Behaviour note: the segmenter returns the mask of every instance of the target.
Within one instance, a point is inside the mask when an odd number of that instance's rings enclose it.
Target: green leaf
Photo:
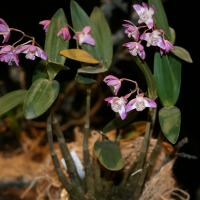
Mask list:
[[[178,46],[174,46],[175,50],[175,51],[170,49],[171,52],[178,57],[185,61],[189,63],[193,63],[192,59],[189,53],[186,49],[183,48]]]
[[[77,73],[75,79],[76,81],[82,84],[92,84],[96,82],[97,81],[89,77],[88,76],[87,74],[79,73]]]
[[[27,119],[33,119],[38,117],[44,113],[50,107],[57,97],[59,92],[60,87],[58,82],[56,80],[52,81],[50,81],[46,79],[40,78],[35,81],[30,88],[26,96],[26,98],[24,104],[24,114]]]
[[[78,73],[82,73],[95,74],[106,72],[108,69],[104,68],[100,68],[89,66],[81,68],[78,69]]]
[[[163,105],[163,106],[168,107],[169,107],[172,105],[173,101],[173,85],[172,74],[170,64],[168,58],[166,54],[163,54],[163,56],[161,56],[157,48],[154,59],[154,75],[157,91]]]
[[[109,131],[114,129],[123,127],[131,123],[136,117],[138,113],[137,111],[132,111],[127,113],[127,117],[123,120],[122,121],[121,117],[117,117],[111,121],[105,126],[104,127],[102,130],[103,133],[105,134]]]
[[[156,25],[160,30],[161,28],[170,39],[171,34],[170,36],[170,31],[167,18],[164,8],[162,4],[162,1],[160,0],[148,0],[149,4],[149,6],[153,5],[155,9],[155,12],[153,16],[156,20]]]
[[[81,32],[85,26],[90,26],[91,28],[90,34],[92,35],[95,41],[95,46],[94,46],[87,44],[83,44],[81,47],[82,49],[86,51],[90,54],[97,60],[101,62],[102,64],[106,61],[103,60],[104,56],[101,51],[102,47],[102,42],[100,38],[100,36],[97,30],[96,31],[96,26],[94,25],[89,17],[85,12],[79,5],[79,4],[74,1],[71,1],[70,7],[71,9],[71,13],[73,26],[76,32]]]
[[[174,29],[170,27],[169,26],[170,32],[170,37],[171,35],[170,40],[170,42],[174,45],[176,37],[176,34]]]
[[[172,107],[168,108],[162,108],[159,112],[159,120],[161,128],[166,138],[173,144],[175,144],[177,140],[179,135],[181,119],[181,115],[180,110],[176,107]]]
[[[156,87],[153,75],[146,62],[138,56],[133,56],[133,58],[136,63],[137,64],[144,75],[147,82],[148,88],[148,94],[151,99],[154,99],[156,94]]]
[[[168,59],[169,57],[169,61],[172,74],[173,90],[173,98],[172,105],[175,105],[178,99],[180,91],[181,81],[181,59],[180,59],[171,53],[170,52]]]
[[[34,82],[36,79],[43,78],[47,79],[48,78],[47,67],[46,67],[48,62],[47,61],[42,59],[37,66],[35,70],[32,78],[32,82]]]
[[[5,113],[19,104],[23,103],[27,93],[27,90],[18,90],[11,92],[7,94],[0,98],[0,116]]]
[[[92,12],[90,18],[93,23],[95,26],[98,33],[99,34],[102,46],[102,47],[100,50],[100,51],[103,56],[102,58],[104,62],[107,61],[105,65],[105,68],[109,68],[111,64],[113,55],[113,51],[112,36],[110,28],[104,16],[104,15],[101,10],[97,7],[95,7]],[[99,45],[98,43],[97,45]]]
[[[69,68],[63,65],[56,63],[52,62],[48,62],[47,67],[47,72],[49,76],[50,80],[53,80],[58,73],[59,71],[64,70],[69,70]]]
[[[65,27],[67,23],[68,23],[64,13],[63,9],[59,9],[54,15],[51,20],[50,24],[49,24],[47,33],[45,41],[45,45],[44,50],[47,55],[49,60],[52,62],[58,63],[63,65],[65,63],[66,59],[66,58],[60,55],[60,51],[66,49],[68,49],[69,44],[69,40],[64,40],[63,35],[57,36],[58,32],[63,28]]]
[[[101,64],[100,62],[95,59],[86,51],[79,49],[67,49],[69,50],[64,50],[60,52],[60,54],[68,58],[82,62],[93,64]]]
[[[122,169],[124,165],[124,161],[121,155],[121,151],[118,145],[113,142],[109,140],[105,140],[107,141],[96,141],[94,146],[94,150],[99,160],[104,167],[110,170],[116,171]]]

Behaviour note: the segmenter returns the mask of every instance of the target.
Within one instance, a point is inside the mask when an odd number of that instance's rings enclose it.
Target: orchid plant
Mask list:
[[[181,59],[191,63],[192,61],[188,52],[181,47],[174,46],[175,38],[175,30],[168,26],[167,18],[162,5],[161,0],[148,0],[150,7],[143,3],[140,5],[136,4],[132,6],[140,17],[138,23],[143,25],[138,27],[129,20],[124,20],[127,24],[122,24],[125,28],[124,32],[131,41],[122,45],[127,49],[138,66],[144,74],[148,86],[146,93],[141,90],[136,80],[132,80],[125,78],[118,78],[112,75],[107,75],[112,62],[113,51],[111,31],[103,14],[99,8],[94,8],[90,17],[85,12],[75,1],[71,1],[71,13],[73,28],[69,25],[62,9],[57,11],[51,20],[44,20],[38,23],[44,26],[46,36],[44,49],[36,42],[34,37],[26,35],[23,31],[14,28],[10,28],[4,20],[0,18],[0,34],[4,37],[0,51],[0,61],[5,62],[9,65],[14,65],[19,66],[21,53],[25,54],[27,59],[34,60],[36,56],[42,58],[33,75],[33,82],[29,90],[17,90],[9,93],[0,98],[0,116],[19,104],[24,103],[23,110],[26,119],[35,119],[47,111],[47,134],[50,151],[55,168],[59,178],[63,186],[74,200],[87,199],[132,199],[136,200],[140,197],[145,179],[151,173],[152,165],[155,161],[160,151],[160,143],[162,143],[162,133],[172,144],[176,143],[179,134],[181,113],[175,105],[179,96],[181,75]],[[86,119],[83,148],[84,161],[86,177],[83,181],[80,178],[75,165],[56,117],[51,115],[51,106],[58,96],[60,87],[58,81],[54,80],[55,76],[62,70],[70,70],[64,65],[67,58],[80,62],[82,67],[77,71],[76,80],[79,83],[88,85],[86,100]],[[101,178],[100,167],[100,163],[109,170],[114,171],[122,169],[124,164],[117,141],[115,143],[108,140],[106,133],[112,129],[123,127],[133,122],[137,114],[146,108],[148,109],[147,125],[141,152],[137,161],[124,176],[122,181],[115,189],[110,191]],[[106,125],[101,132],[102,136],[102,140],[95,143],[94,150],[98,159],[95,163],[91,163],[88,148],[88,142],[90,122],[90,103],[92,86],[96,81],[93,77],[94,74],[101,74],[104,78],[104,82],[111,87],[114,96],[105,99],[112,110],[120,115]],[[160,100],[163,106],[158,113],[159,121],[161,128],[160,134],[158,138],[157,145],[148,160],[145,160],[149,142],[154,130],[155,121],[157,113],[157,102]],[[56,152],[53,145],[52,125],[54,129],[69,173],[69,177],[66,176],[61,168]],[[146,54],[144,49],[151,46],[156,46],[156,50],[154,60],[154,72],[152,73],[148,65],[145,61]],[[120,97],[116,96],[123,85],[122,81],[128,81],[135,85],[131,92]],[[21,32],[22,37],[12,45],[7,44],[13,31]],[[68,49],[70,39],[76,40],[76,48],[72,49]],[[27,42],[21,44],[22,38],[28,38]],[[146,40],[146,47],[141,44]],[[70,32],[75,33],[72,37]],[[135,98],[131,97],[136,94]],[[130,175],[134,173],[134,177]]]

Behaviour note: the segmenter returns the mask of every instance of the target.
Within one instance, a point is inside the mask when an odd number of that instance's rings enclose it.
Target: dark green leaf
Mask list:
[[[58,32],[63,28],[65,27],[67,23],[68,23],[64,13],[63,9],[59,9],[54,15],[51,20],[50,24],[49,24],[47,33],[45,41],[45,46],[44,50],[47,55],[49,60],[53,62],[58,63],[63,65],[65,63],[66,59],[66,58],[60,55],[60,51],[66,49],[68,49],[69,43],[68,39],[64,41],[63,35],[57,36]]]
[[[107,141],[96,141],[94,147],[95,152],[99,160],[104,167],[110,170],[116,171],[122,169],[124,165],[124,161],[121,155],[121,151],[118,145],[113,142],[109,140],[105,140]]]
[[[111,33],[110,28],[101,10],[97,7],[95,7],[92,12],[90,18],[93,23],[95,26],[98,33],[99,34],[102,46],[102,47],[100,50],[100,51],[103,56],[102,58],[104,62],[107,61],[105,65],[105,68],[109,68],[111,64],[113,55],[113,50],[112,37]],[[99,45],[98,43],[97,45]]]
[[[170,52],[168,59],[169,57],[169,61],[172,74],[173,90],[173,98],[172,105],[175,105],[178,99],[180,91],[181,81],[181,59],[180,59],[176,56],[171,53]]]
[[[162,1],[160,0],[148,0],[149,4],[149,6],[153,5],[155,9],[155,12],[153,16],[156,20],[156,25],[160,30],[161,28],[170,39],[170,31],[167,18],[164,8],[162,4]]]
[[[0,116],[5,113],[19,104],[24,102],[27,92],[27,90],[18,90],[11,92],[7,94],[0,98]]]
[[[97,81],[89,77],[88,76],[87,74],[79,73],[77,73],[76,78],[75,78],[77,82],[81,83],[82,84],[92,84],[96,82]]]
[[[178,46],[173,46],[175,47],[175,51],[174,51],[170,49],[170,51],[178,57],[187,62],[192,63],[193,63],[193,62],[189,53],[186,49],[183,48]]]
[[[105,134],[109,131],[113,129],[120,128],[125,126],[131,123],[136,117],[138,113],[137,111],[132,111],[127,113],[127,117],[123,120],[122,121],[121,117],[117,117],[111,121],[105,126],[104,127],[102,130],[103,133]]]
[[[169,26],[170,30],[170,33],[171,37],[170,38],[170,42],[174,45],[176,37],[176,34],[174,29],[170,27]]]
[[[48,62],[42,59],[38,65],[37,66],[35,70],[32,78],[32,82],[33,82],[37,79],[39,78],[43,78],[47,79],[48,78],[47,67],[46,67]]]
[[[49,75],[50,80],[53,80],[58,73],[59,71],[64,70],[69,70],[69,68],[63,65],[56,63],[52,62],[48,62],[47,67],[48,70],[47,71]]]
[[[176,107],[172,107],[168,108],[162,108],[159,112],[159,120],[161,128],[166,138],[173,144],[175,144],[177,140],[179,135],[181,119],[181,115],[180,110]]]
[[[54,80],[55,81],[50,81],[46,79],[40,78],[35,81],[30,88],[26,96],[26,98],[24,104],[24,114],[27,119],[33,119],[41,115],[50,107],[57,97],[59,92],[60,87],[58,82]]]
[[[104,68],[100,68],[89,66],[81,68],[78,69],[78,73],[82,73],[95,74],[106,72],[108,69]]]
[[[169,61],[167,55],[165,54],[164,53],[162,57],[157,49],[155,54],[154,61],[154,75],[157,91],[163,105],[163,106],[168,107],[172,105],[173,101],[173,85],[172,74]]]
[[[154,78],[151,71],[148,66],[146,62],[138,56],[133,56],[133,58],[138,66],[139,66],[140,69],[143,73],[147,82],[148,88],[148,94],[151,99],[155,99],[156,92],[156,88]]]
[[[81,47],[82,49],[86,51],[90,54],[97,60],[101,62],[102,64],[106,61],[103,60],[104,56],[101,52],[102,46],[102,42],[99,35],[98,31],[97,31],[95,26],[92,22],[89,17],[85,12],[79,5],[79,4],[74,1],[71,1],[70,7],[71,9],[71,13],[73,26],[76,32],[81,32],[85,26],[90,26],[91,28],[90,34],[92,35],[95,41],[96,45],[94,46],[87,44],[83,44]]]

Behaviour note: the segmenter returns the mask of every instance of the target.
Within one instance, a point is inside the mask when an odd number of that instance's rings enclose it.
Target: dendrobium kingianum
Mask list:
[[[164,32],[161,30],[155,30],[151,33],[143,33],[140,37],[140,39],[145,40],[147,41],[147,45],[145,46],[149,47],[150,45],[155,46],[157,46],[163,49],[164,50],[166,49],[163,39],[160,35],[159,37],[159,35]]]
[[[18,47],[15,52],[16,53],[22,53],[26,54],[26,58],[31,60],[35,60],[35,56],[39,57],[45,60],[47,60],[47,56],[43,50],[36,46],[32,45],[23,45],[19,47]]]
[[[126,112],[128,112],[135,109],[138,111],[142,111],[147,107],[153,107],[153,108],[157,107],[157,104],[152,100],[146,97],[144,97],[144,93],[139,93],[141,94],[137,94],[135,99],[133,99],[130,101],[129,102],[126,107]]]
[[[83,28],[83,31],[79,32],[76,33],[78,38],[79,43],[80,47],[83,43],[89,44],[93,46],[95,46],[95,41],[92,35],[90,34],[89,33],[91,29],[91,27],[89,26],[87,26]],[[75,36],[74,34],[73,39],[76,39],[76,35]]]
[[[115,112],[118,112],[122,120],[124,120],[126,117],[127,116],[126,107],[128,100],[124,97],[119,97],[121,98],[115,97],[111,97],[104,99],[104,100],[108,102],[108,106],[111,105],[111,109]]]
[[[129,38],[132,37],[136,40],[134,41],[138,41],[139,37],[139,31],[137,27],[130,21],[127,20],[123,20],[125,21],[132,24],[133,25],[125,24],[121,24],[125,27],[127,27],[125,30],[125,32],[128,36]]]
[[[109,75],[103,80],[106,84],[107,83],[108,86],[114,86],[114,92],[116,96],[121,86],[121,82],[117,77],[110,75]]]
[[[164,51],[166,52],[164,53],[168,53],[170,49],[175,50],[174,46],[171,44],[172,43],[167,40],[163,39],[165,46],[165,50],[161,48],[160,49],[160,53],[162,57]]]
[[[3,35],[4,39],[2,43],[8,42],[8,41],[10,37],[10,29],[6,22],[1,18],[0,19],[0,35]]]
[[[143,59],[145,59],[145,55],[146,57],[145,53],[144,48],[140,43],[134,42],[130,42],[122,45],[123,46],[129,47],[129,51],[133,56],[137,56],[137,54]]]
[[[48,27],[50,23],[50,20],[42,20],[44,21],[40,21],[39,24],[44,25],[43,30],[45,30],[45,35],[47,33]]]
[[[0,60],[1,62],[5,62],[9,65],[12,65],[12,61],[14,61],[18,67],[19,65],[19,54],[17,53],[16,52],[15,48],[13,46],[9,45],[4,45],[0,51]]]
[[[148,26],[149,29],[153,28],[154,24],[153,17],[154,12],[155,14],[155,10],[153,6],[150,6],[149,10],[148,11],[148,7],[143,1],[142,3],[143,7],[137,4],[133,5],[133,7],[136,11],[138,14],[140,18],[138,22],[139,24],[144,23]]]
[[[71,38],[71,37],[68,27],[67,29],[67,24],[66,27],[62,28],[58,33],[57,36],[63,35],[64,40],[68,40],[66,39],[70,40]]]

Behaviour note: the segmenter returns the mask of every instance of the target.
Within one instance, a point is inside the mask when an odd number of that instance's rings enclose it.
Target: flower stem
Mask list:
[[[81,193],[78,191],[76,187],[71,184],[69,179],[68,178],[64,173],[61,167],[55,150],[53,144],[52,126],[51,125],[51,115],[49,112],[49,115],[47,119],[47,135],[49,146],[50,151],[53,163],[54,163],[55,169],[60,181],[63,185],[64,187],[73,199],[78,200],[83,199],[87,199],[83,197],[82,197]]]
[[[54,115],[54,117],[52,117],[52,123],[54,130],[55,130],[59,145],[63,156],[66,164],[68,173],[69,173],[70,179],[73,185],[81,192],[82,192],[81,181],[81,180],[77,172],[76,167],[72,158],[69,150],[66,144],[66,142],[63,133],[57,120]]]
[[[86,176],[86,183],[88,191],[88,196],[89,196],[91,200],[94,199],[95,199],[95,194],[94,185],[95,187],[94,180],[92,174],[92,170],[91,166],[89,153],[88,146],[89,131],[90,123],[90,110],[91,92],[91,88],[89,88],[87,89],[86,106],[86,119],[85,128],[83,144],[83,148],[84,162]]]
[[[76,44],[78,50],[79,48],[79,43],[77,33],[68,23],[67,25],[74,33],[76,37]]]

